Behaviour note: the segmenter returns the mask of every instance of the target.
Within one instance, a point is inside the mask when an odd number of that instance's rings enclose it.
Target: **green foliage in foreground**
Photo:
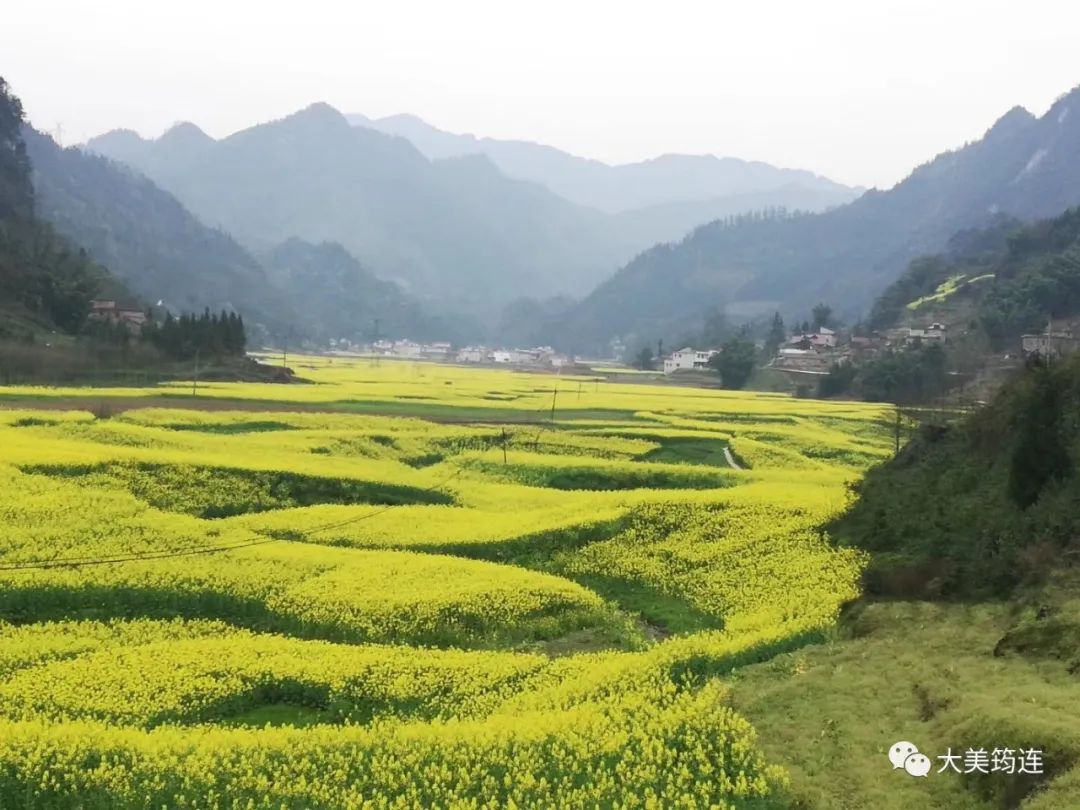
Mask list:
[[[1021,807],[1027,810],[1056,810],[1080,805],[1080,732],[1074,710],[1080,695],[1073,661],[1053,645],[1031,643],[1033,629],[1046,625],[1070,628],[1074,640],[1080,627],[1080,585],[1071,574],[1017,602],[965,605],[889,602],[866,605],[847,617],[838,636],[823,645],[803,648],[733,672],[730,705],[756,725],[766,754],[783,760],[790,773],[794,807],[839,810],[941,808],[952,810],[996,810]],[[1044,775],[936,773],[949,746],[955,754],[968,748],[1033,747],[1044,751]],[[933,760],[933,770],[924,780],[891,770],[885,753],[898,740],[912,741]]]
[[[1003,595],[1029,575],[1036,575],[1063,549],[1075,543],[1080,525],[1080,492],[1074,471],[1080,456],[1080,357],[1054,366],[1033,365],[1009,385],[987,407],[956,427],[926,427],[896,459],[870,472],[856,489],[861,498],[834,528],[843,543],[857,545],[873,552],[873,562],[867,573],[867,585],[872,592],[929,596]]]

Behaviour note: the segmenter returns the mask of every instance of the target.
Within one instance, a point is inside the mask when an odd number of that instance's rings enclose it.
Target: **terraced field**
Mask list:
[[[833,547],[818,528],[846,504],[849,482],[892,449],[887,420],[878,407],[439,366],[304,358],[299,369],[310,385],[220,384],[145,389],[0,389],[0,580],[0,806],[21,808],[782,807],[790,803],[783,763],[766,756],[751,725],[731,708],[726,678],[731,671],[828,636],[841,606],[858,595],[861,555]]]

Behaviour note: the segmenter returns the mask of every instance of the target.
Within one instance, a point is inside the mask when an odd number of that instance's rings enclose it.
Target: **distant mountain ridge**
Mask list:
[[[657,242],[677,238],[701,222],[752,206],[773,207],[788,205],[818,210],[848,199],[851,192],[799,186],[735,197],[660,205],[614,215],[568,201],[543,184],[507,177],[488,155],[470,153],[432,161],[405,138],[352,124],[329,105],[316,104],[292,115],[215,141],[192,124],[180,124],[155,140],[146,140],[129,131],[115,131],[91,140],[86,148],[130,165],[173,193],[202,220],[225,229],[251,250],[261,252],[293,236],[312,243],[337,242],[383,279],[399,282],[407,291],[440,307],[443,312],[478,316],[493,325],[503,305],[522,296],[585,295],[622,264]]]
[[[171,191],[204,220],[224,228],[253,250],[263,251],[293,236],[313,243],[338,242],[384,279],[396,281],[423,298],[441,303],[447,310],[492,313],[517,294],[514,287],[530,286],[543,295],[570,290],[583,295],[635,250],[601,214],[574,206],[537,185],[507,179],[482,155],[431,162],[404,139],[353,126],[328,105],[316,104],[286,118],[248,129],[216,142],[177,137],[174,129],[155,141],[135,140],[131,133],[113,132],[90,141],[87,148],[128,163]]]
[[[715,306],[727,307],[730,315],[745,319],[779,310],[785,314],[802,317],[815,301],[825,300],[846,317],[855,318],[917,256],[940,251],[955,232],[982,225],[1002,213],[1026,220],[1051,217],[1080,202],[1080,87],[1059,99],[1041,119],[1018,107],[1003,115],[979,140],[939,156],[914,170],[909,177],[888,191],[872,190],[848,204],[817,215],[753,217],[701,226],[678,244],[658,246],[640,255],[599,287],[554,326],[551,336],[567,345],[600,347],[616,336],[650,341],[674,334]]]
[[[470,134],[455,134],[441,130],[412,115],[396,115],[375,120],[356,113],[346,116],[350,123],[405,138],[430,159],[442,159],[475,154],[485,155],[507,176],[539,183],[572,202],[615,214],[653,206],[796,189],[834,197],[833,205],[852,199],[864,190],[851,188],[804,170],[778,168],[765,163],[710,155],[665,154],[643,162],[615,165],[578,157],[550,146],[525,141],[479,138]],[[786,204],[781,199],[766,203],[774,207]]]
[[[285,297],[273,288],[260,264],[228,235],[203,225],[170,194],[124,166],[74,148],[62,149],[50,138],[28,127],[23,132],[34,168],[34,183],[42,216],[72,241],[84,247],[96,260],[107,266],[134,291],[152,302],[159,299],[176,311],[200,311],[204,308],[241,310],[249,322],[274,330],[286,323],[295,322],[295,314]]]
[[[361,343],[380,337],[425,340],[457,340],[472,336],[469,325],[450,324],[426,311],[415,298],[407,295],[394,283],[378,279],[339,244],[328,242],[316,245],[293,237],[259,255],[272,283],[286,294],[294,307],[300,312],[317,313],[317,317],[308,319],[307,335],[322,344],[333,338]]]
[[[225,232],[205,226],[170,193],[121,163],[74,148],[62,149],[48,137],[25,126],[24,136],[33,166],[33,179],[41,215],[63,234],[109,268],[134,291],[153,303],[160,299],[173,311],[239,310],[251,328],[255,339],[308,338],[324,342],[330,338],[367,339],[374,318],[379,317],[382,336],[432,338],[455,334],[454,328],[426,312],[417,301],[391,282],[379,280],[337,244],[312,245],[293,238],[255,256]],[[192,127],[172,133],[176,142],[193,151],[211,140]]]

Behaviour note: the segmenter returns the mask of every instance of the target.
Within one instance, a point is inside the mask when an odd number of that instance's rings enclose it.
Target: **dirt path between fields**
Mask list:
[[[729,447],[725,446],[724,449],[724,455],[730,467],[737,470],[741,470],[745,469],[738,463],[731,452]]]

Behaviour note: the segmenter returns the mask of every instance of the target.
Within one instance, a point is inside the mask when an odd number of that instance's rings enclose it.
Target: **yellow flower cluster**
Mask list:
[[[64,623],[53,625],[48,633],[17,631],[0,634],[9,671],[0,688],[0,713],[10,718],[97,719],[113,723],[150,726],[165,723],[193,723],[231,717],[262,705],[276,703],[314,708],[325,722],[366,722],[379,715],[464,717],[486,713],[524,678],[542,668],[548,660],[540,656],[498,652],[426,651],[391,646],[354,646],[255,634],[208,622],[187,623],[142,621],[67,628]]]
[[[102,420],[86,412],[0,411],[0,807],[98,808],[721,808],[783,805],[785,778],[759,751],[751,727],[726,705],[723,673],[814,639],[857,592],[862,558],[830,544],[820,527],[846,503],[848,482],[891,449],[881,408],[760,395],[416,364],[299,357],[297,370],[316,385],[207,383],[199,393],[263,410],[185,410],[186,385],[146,389],[5,389],[7,396],[171,399],[178,407],[128,410]],[[663,620],[623,595],[634,587],[709,618],[710,631],[652,633]],[[744,469],[728,466],[726,446]]]
[[[749,724],[722,704],[723,691],[714,685],[699,692],[680,692],[669,682],[657,681],[647,690],[631,690],[605,701],[585,702],[566,711],[519,713],[469,721],[379,722],[367,727],[318,726],[305,729],[162,728],[146,731],[82,722],[0,721],[0,795],[19,798],[20,806],[100,808],[168,807],[209,808],[497,808],[735,808],[761,803],[785,786],[783,774],[763,761]]]

